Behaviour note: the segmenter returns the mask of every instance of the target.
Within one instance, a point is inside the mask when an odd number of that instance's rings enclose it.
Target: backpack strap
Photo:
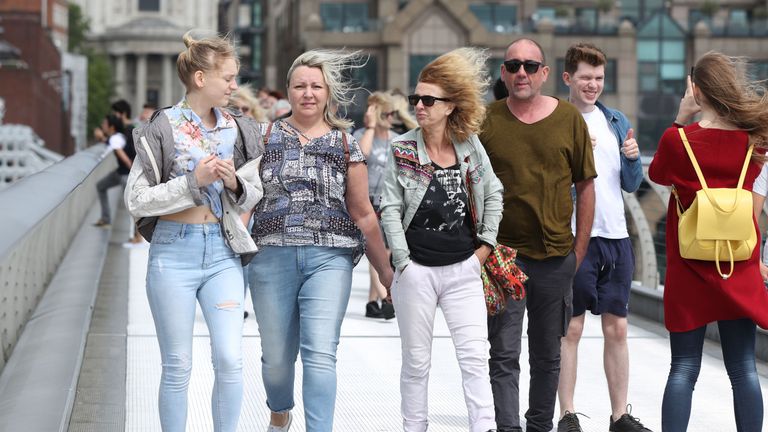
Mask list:
[[[701,184],[702,188],[710,202],[714,206],[719,210],[723,212],[732,212],[737,204],[734,201],[734,208],[730,209],[723,209],[718,202],[710,195],[710,191],[703,176],[699,165],[694,155],[683,128],[679,128],[678,130],[686,150],[692,163]],[[735,189],[742,189],[743,184],[753,150],[753,145],[749,145],[748,149],[737,186]]]

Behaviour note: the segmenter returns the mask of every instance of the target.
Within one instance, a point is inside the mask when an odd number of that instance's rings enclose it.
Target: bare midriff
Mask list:
[[[160,216],[160,220],[165,220],[188,224],[195,224],[218,223],[219,221],[217,217],[213,214],[208,206],[198,206],[196,207],[190,208],[176,213]]]

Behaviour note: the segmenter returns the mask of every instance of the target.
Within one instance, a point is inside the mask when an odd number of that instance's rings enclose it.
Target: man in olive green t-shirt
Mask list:
[[[595,200],[593,180],[596,174],[588,129],[579,111],[569,103],[540,93],[549,72],[541,47],[532,39],[518,39],[507,48],[501,75],[510,96],[490,104],[480,138],[489,156],[495,172],[504,185],[504,205],[503,218],[499,228],[498,241],[518,250],[518,264],[529,276],[527,292],[529,362],[531,370],[529,404],[526,416],[526,431],[549,432],[552,428],[560,365],[560,338],[566,334],[572,309],[572,279],[586,252],[591,232]],[[488,319],[491,348],[490,371],[499,432],[521,430],[519,416],[519,361],[523,313],[523,303],[512,301],[503,313]],[[573,204],[570,190],[573,183],[577,194],[575,239],[571,227]]]

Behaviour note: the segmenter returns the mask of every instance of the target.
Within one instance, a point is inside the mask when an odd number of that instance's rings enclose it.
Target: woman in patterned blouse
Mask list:
[[[350,103],[350,86],[342,77],[342,71],[354,65],[358,55],[341,51],[317,50],[304,53],[295,60],[288,73],[288,98],[293,112],[287,118],[260,126],[265,140],[265,155],[260,168],[266,196],[255,209],[252,235],[260,249],[250,266],[250,287],[261,338],[262,356],[262,376],[271,413],[270,432],[288,431],[292,420],[295,361],[300,351],[303,365],[303,401],[307,431],[332,432],[336,390],[336,354],[342,320],[349,300],[353,268],[365,243],[369,260],[377,270],[382,284],[388,288],[393,275],[376,216],[369,200],[365,159],[355,139],[345,132],[352,123],[338,117],[335,110]]]

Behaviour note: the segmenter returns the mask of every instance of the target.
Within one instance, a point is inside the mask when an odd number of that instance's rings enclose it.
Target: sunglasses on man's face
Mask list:
[[[503,63],[506,69],[510,73],[517,73],[520,69],[521,65],[527,74],[532,74],[536,73],[543,64],[540,62],[529,60],[522,61],[517,59],[510,59],[512,60],[507,60]]]
[[[441,98],[428,95],[422,95],[415,94],[407,96],[408,101],[411,106],[415,106],[421,101],[425,107],[430,107],[434,105],[435,101],[444,101],[446,102],[451,100],[447,98]]]

